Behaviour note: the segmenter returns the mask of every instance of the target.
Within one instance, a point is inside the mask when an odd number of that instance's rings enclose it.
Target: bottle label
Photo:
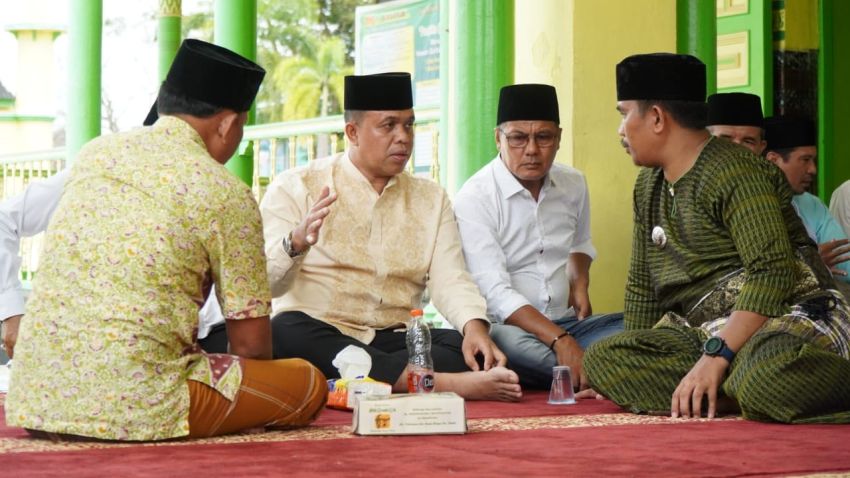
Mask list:
[[[408,372],[408,393],[429,393],[433,391],[434,387],[434,376],[431,370],[412,370]]]

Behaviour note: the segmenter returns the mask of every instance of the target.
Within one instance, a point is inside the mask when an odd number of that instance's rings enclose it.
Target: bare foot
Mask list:
[[[518,401],[523,397],[517,374],[507,368],[498,366],[486,371],[455,373],[437,373],[435,379],[436,391],[452,391],[466,399],[473,400]]]

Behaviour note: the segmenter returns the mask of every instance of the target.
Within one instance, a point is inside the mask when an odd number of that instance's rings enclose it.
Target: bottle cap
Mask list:
[[[423,310],[421,309],[412,309],[410,313],[411,316],[423,316],[424,314]]]

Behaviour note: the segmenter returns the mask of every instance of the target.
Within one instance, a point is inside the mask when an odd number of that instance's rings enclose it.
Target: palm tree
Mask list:
[[[344,41],[337,37],[322,37],[312,42],[307,54],[286,58],[275,67],[272,79],[277,89],[284,94],[284,102],[281,120],[293,120],[340,113],[344,86],[344,76],[353,72],[353,67],[346,64],[346,49]]]

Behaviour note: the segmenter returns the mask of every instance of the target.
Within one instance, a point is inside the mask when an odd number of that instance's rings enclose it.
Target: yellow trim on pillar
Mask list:
[[[159,17],[182,17],[182,0],[160,0]]]

